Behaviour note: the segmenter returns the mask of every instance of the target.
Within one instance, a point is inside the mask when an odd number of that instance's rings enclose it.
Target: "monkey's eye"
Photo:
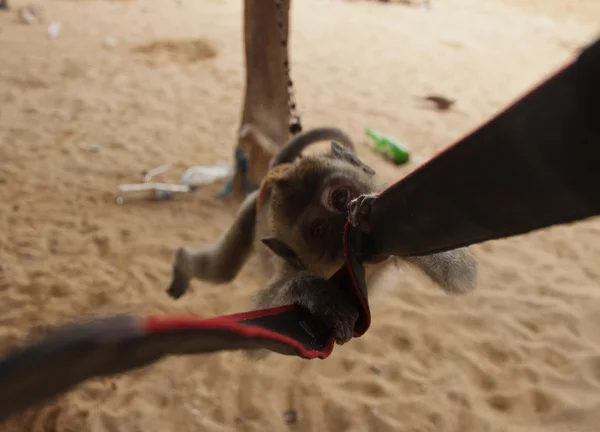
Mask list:
[[[339,184],[326,186],[321,193],[320,199],[321,205],[331,213],[347,213],[347,207],[355,192],[354,188],[347,184]]]
[[[323,236],[325,232],[325,224],[323,220],[319,219],[317,219],[311,223],[309,229],[309,233],[312,238],[318,238]]]
[[[330,202],[332,208],[340,212],[344,212],[347,211],[347,207],[350,200],[351,194],[349,188],[338,188],[333,190],[330,196]]]

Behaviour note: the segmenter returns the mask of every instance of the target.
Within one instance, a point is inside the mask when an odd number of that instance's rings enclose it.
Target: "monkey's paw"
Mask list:
[[[370,217],[372,212],[377,194],[373,193],[362,195],[350,201],[348,208],[349,213],[348,218],[350,224],[362,231],[367,233],[371,231]]]
[[[245,123],[240,127],[239,132],[239,138],[244,139],[242,138],[246,138],[250,135],[255,131],[255,129],[253,125],[249,123]]]
[[[338,304],[331,308],[325,307],[316,313],[332,331],[336,342],[338,345],[342,345],[351,340],[353,336],[356,322],[359,316],[359,313],[357,308],[349,304]]]
[[[307,309],[323,322],[328,329],[330,329],[337,343],[341,345],[352,339],[354,332],[354,328],[359,316],[359,311],[349,300],[347,294],[341,292],[338,287],[326,280],[315,278],[311,280],[305,286],[297,301],[299,305]]]
[[[181,271],[174,267],[172,274],[172,278],[170,286],[167,290],[167,294],[173,299],[177,299],[184,295],[189,288],[190,280],[188,276]]]

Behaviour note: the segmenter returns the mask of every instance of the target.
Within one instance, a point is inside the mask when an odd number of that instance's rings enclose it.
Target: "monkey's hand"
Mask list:
[[[308,310],[323,322],[332,332],[337,343],[341,345],[352,339],[356,322],[359,316],[359,312],[356,306],[351,303],[348,294],[342,292],[339,287],[327,280],[310,275],[304,272],[297,273],[286,288],[286,296],[294,303]]]
[[[178,248],[176,252],[172,272],[172,277],[171,282],[166,292],[171,298],[178,299],[186,293],[190,285],[190,281],[194,275],[194,260],[195,256],[186,248]]]
[[[202,279],[208,279],[208,269],[210,269],[210,264],[211,252],[210,248],[193,249],[181,247],[176,250],[172,273],[172,278],[170,286],[167,290],[167,294],[174,299],[178,299],[186,293],[189,287],[191,279],[196,277]]]
[[[188,289],[190,284],[190,278],[180,270],[178,268],[174,267],[172,271],[172,279],[170,285],[167,290],[167,294],[173,299],[177,299],[184,295]]]
[[[359,196],[348,203],[348,220],[350,224],[364,232],[367,233],[371,231],[370,217],[377,197],[377,193],[372,193]]]

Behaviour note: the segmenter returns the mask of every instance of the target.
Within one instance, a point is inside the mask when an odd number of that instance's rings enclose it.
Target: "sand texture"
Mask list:
[[[218,287],[196,282],[190,294],[177,303],[165,295],[174,248],[213,241],[233,218],[238,202],[213,198],[222,184],[211,185],[174,201],[117,206],[114,201],[117,184],[139,181],[140,171],[173,162],[166,180],[175,180],[187,166],[230,162],[243,96],[242,0],[42,1],[44,22],[30,25],[19,22],[17,9],[27,3],[13,0],[11,12],[0,12],[0,349],[4,350],[53,325],[85,315],[121,311],[162,314],[189,313],[206,316],[245,311],[265,279],[257,268],[249,265],[235,282]],[[125,376],[89,381],[67,394],[13,418],[0,427],[1,432],[331,431],[472,432],[596,432],[600,427],[600,220],[591,221],[473,247],[481,263],[479,290],[466,297],[449,297],[408,266],[389,273],[371,300],[373,327],[361,338],[339,348],[325,362],[275,356],[254,364],[239,353],[168,359]],[[305,127],[332,124],[347,130],[358,142],[360,156],[388,181],[398,179],[494,114],[575,55],[580,47],[598,35],[599,0],[440,0],[428,12],[407,4],[335,0],[294,0],[292,20],[292,71]],[[411,149],[415,163],[395,168],[373,152],[363,134],[367,126],[397,136]],[[458,100],[450,112],[437,112],[418,98],[435,92]],[[46,31],[51,20],[62,23],[57,39],[51,39]],[[286,424],[293,416],[285,410],[296,410],[296,424]]]

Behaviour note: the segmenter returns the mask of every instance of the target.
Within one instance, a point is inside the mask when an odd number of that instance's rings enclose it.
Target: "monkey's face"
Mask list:
[[[359,196],[364,188],[359,184],[338,173],[333,173],[324,179],[323,184],[315,191],[314,198],[304,211],[297,224],[292,226],[297,238],[301,237],[307,251],[315,260],[336,261],[343,258],[342,238],[344,227],[347,221],[347,208],[350,201]]]
[[[283,178],[277,180],[272,186],[271,203],[271,223],[275,236],[288,246],[309,270],[328,276],[343,263],[343,233],[348,217],[348,205],[351,200],[362,194],[373,192],[375,188],[372,170],[368,170],[342,158],[329,155],[305,157],[296,162]]]

